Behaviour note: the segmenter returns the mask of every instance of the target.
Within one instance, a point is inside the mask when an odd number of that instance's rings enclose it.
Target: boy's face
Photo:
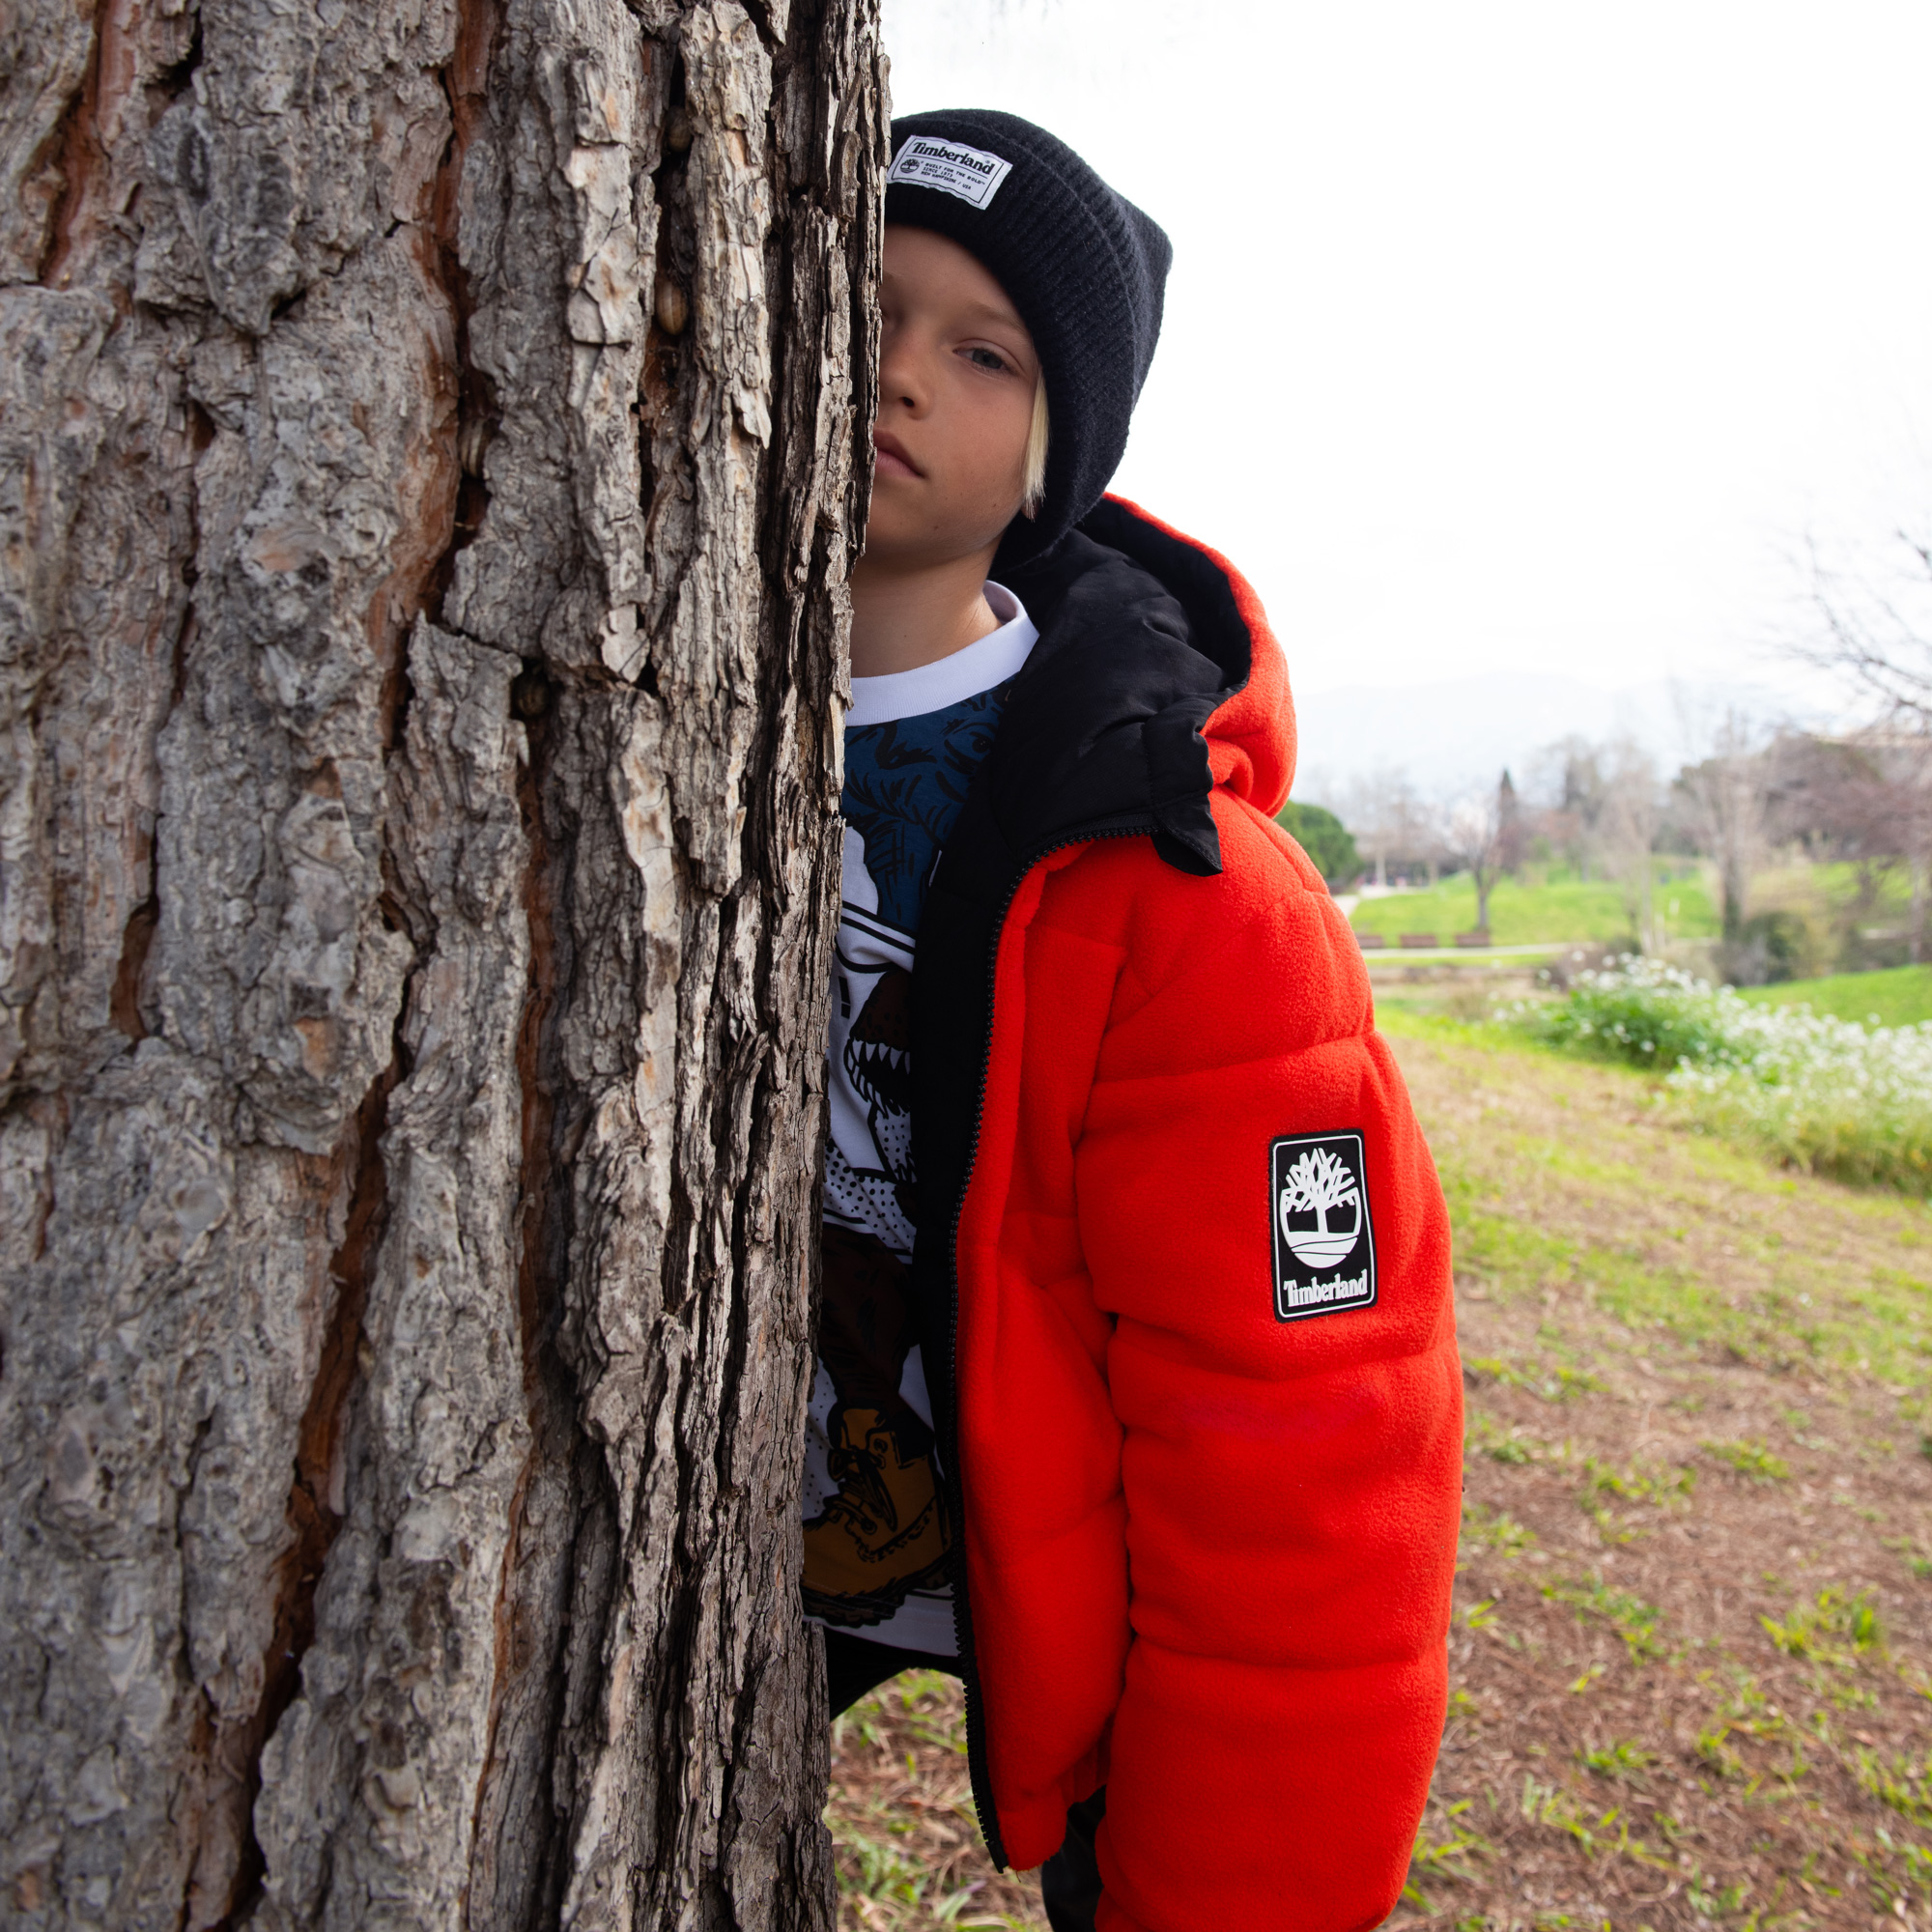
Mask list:
[[[885,229],[881,289],[880,399],[874,439],[876,461],[865,559],[873,565],[916,569],[991,549],[1021,506],[1025,455],[1040,366],[1028,330],[993,275],[963,247],[932,232],[895,224]]]

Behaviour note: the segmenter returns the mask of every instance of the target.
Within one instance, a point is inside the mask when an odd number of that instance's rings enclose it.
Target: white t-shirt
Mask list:
[[[1006,685],[1023,665],[1038,634],[1015,596],[990,582],[984,590],[1000,627],[972,645],[908,671],[856,679],[846,720],[843,867],[829,1046],[830,1122],[824,1213],[825,1275],[817,1365],[806,1441],[806,1602],[809,1615],[853,1635],[949,1657],[956,1652],[947,1553],[957,1527],[946,1522],[921,1348],[913,1338],[908,1271],[913,1248],[909,997],[919,918],[930,873],[997,727]]]

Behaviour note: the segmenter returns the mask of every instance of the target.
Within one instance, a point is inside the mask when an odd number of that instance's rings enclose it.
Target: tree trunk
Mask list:
[[[797,1610],[799,1455],[808,1392],[825,990],[834,915],[845,574],[864,517],[885,111],[873,0],[362,0],[348,8],[243,0],[19,0],[0,74],[0,1919],[29,1927],[818,1927],[831,1923],[822,1673]]]

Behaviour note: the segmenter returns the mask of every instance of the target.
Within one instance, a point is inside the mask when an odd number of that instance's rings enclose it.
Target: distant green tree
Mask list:
[[[1318,806],[1290,801],[1279,813],[1276,821],[1295,838],[1331,887],[1352,880],[1364,867],[1353,837],[1333,812]]]

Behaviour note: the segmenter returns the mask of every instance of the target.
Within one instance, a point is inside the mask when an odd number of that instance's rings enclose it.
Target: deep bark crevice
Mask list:
[[[519,1476],[508,1506],[508,1531],[499,1567],[494,1619],[494,1665],[486,1724],[486,1739],[470,1812],[470,1870],[466,1875],[463,1901],[463,1923],[469,1924],[470,1889],[484,1827],[484,1817],[492,1772],[497,1762],[497,1740],[504,1701],[519,1658],[512,1592],[517,1572],[529,1487],[538,1452],[535,1444],[537,1430],[533,1427],[533,1445]]]
[[[518,768],[519,805],[526,855],[523,902],[529,942],[528,983],[515,1049],[522,1103],[520,1195],[519,1313],[526,1387],[540,1379],[539,1357],[561,1297],[561,1191],[554,1183],[557,1070],[554,1028],[557,1003],[557,927],[552,857],[542,806],[554,712],[554,693],[540,661],[531,661],[511,686],[512,707],[523,724],[528,756]]]
[[[734,1449],[728,1419],[739,1415],[740,1389],[749,1357],[751,1313],[747,1290],[751,1279],[750,1191],[742,1185],[733,1192],[727,1238],[732,1292],[728,1292],[721,1349],[720,1414],[728,1420],[714,1444],[716,1492],[722,1499],[736,1493],[726,1479]],[[747,1081],[753,1089],[746,1116],[747,1175],[755,1174],[764,1153],[760,1101],[767,1086],[771,1044],[762,1033],[744,1040],[719,1039],[711,1056],[726,1072],[715,1087],[709,1129],[713,1145],[724,1149],[739,1144],[734,1115]],[[720,956],[730,957],[741,899],[735,894],[721,918]],[[704,1304],[708,1310],[717,1307],[716,1283],[707,1281]],[[721,1017],[730,1009],[722,996],[716,1004]],[[761,935],[761,946],[769,941],[769,925]]]
[[[662,423],[689,421],[691,374],[684,339],[691,326],[689,298],[696,271],[697,233],[689,197],[688,162],[694,132],[688,105],[686,63],[674,38],[650,43],[651,57],[668,63],[659,162],[648,179],[657,213],[652,287],[643,292],[645,336],[635,414],[639,473],[639,500],[645,516],[647,549],[655,555],[660,550],[664,521],[690,493],[688,460],[675,440],[668,448],[668,461],[661,469],[656,448]],[[654,696],[659,696],[658,669],[646,649],[634,679]]]
[[[42,287],[54,287],[69,260],[72,231],[91,181],[106,167],[106,156],[99,135],[99,99],[103,28],[114,0],[96,0],[90,44],[82,85],[49,136],[35,163],[57,156],[63,184],[50,211],[36,279]]]
[[[690,1664],[696,1649],[693,1640],[702,1608],[698,1588],[709,1577],[709,1544],[716,1525],[703,1524],[692,1509],[698,1468],[682,1429],[675,1433],[674,1452],[677,1467],[678,1520],[686,1532],[677,1538],[668,1586],[668,1602],[659,1627],[662,1633],[661,1664],[652,1686],[658,1720],[655,1817],[651,1838],[668,1877],[678,1862],[668,1855],[681,1843],[679,1825],[686,1785],[690,1745],[684,1722],[690,1688]],[[649,1894],[660,1916],[665,1914],[668,1895],[660,1888]],[[665,1398],[675,1405],[689,1385],[688,1378],[677,1393]]]
[[[149,1035],[139,1005],[140,984],[159,916],[158,889],[151,889],[149,896],[132,911],[124,928],[122,950],[110,994],[109,1022],[135,1045]],[[148,861],[151,882],[155,875],[152,841]]]
[[[153,1031],[142,1009],[141,998],[151,949],[160,922],[161,902],[158,857],[160,829],[158,811],[145,842],[149,893],[130,914],[124,928],[121,952],[110,995],[110,1023],[135,1046]],[[183,601],[170,647],[169,693],[155,732],[157,739],[183,699],[186,686],[189,657],[197,629],[194,593],[199,578],[200,523],[192,463],[185,477],[186,519],[185,554],[181,566]],[[197,457],[213,441],[214,426],[203,408],[189,398],[185,405],[186,443],[191,456]]]
[[[514,1048],[520,1105],[516,1281],[518,1328],[531,1438],[512,1500],[495,1608],[496,1648],[485,1743],[471,1818],[471,1860],[463,1911],[468,1925],[479,1861],[495,1859],[484,1838],[496,1780],[504,1771],[501,1727],[514,1684],[541,1671],[546,1762],[554,1761],[565,1698],[564,1661],[571,1618],[549,1630],[533,1629],[524,1567],[533,1492],[569,1461],[576,1439],[571,1378],[557,1357],[554,1339],[562,1314],[569,1238],[569,1188],[559,1184],[559,1094],[564,1080],[557,1044],[559,961],[568,953],[559,917],[559,874],[543,807],[554,754],[557,694],[542,658],[532,658],[509,686],[510,710],[523,728],[524,753],[516,767],[516,788],[525,856],[522,901],[528,941],[526,982]],[[542,1902],[563,1883],[562,1817],[553,1811],[526,1826],[542,1836],[542,1851],[531,1862],[545,1875],[526,1903],[532,1924],[548,1924],[555,1914]]]
[[[135,1046],[152,1032],[140,1002],[151,948],[160,921],[159,825],[157,820],[147,836],[145,858],[150,890],[127,920],[109,1005],[110,1023]],[[170,647],[170,679],[167,702],[156,724],[156,735],[164,729],[185,692],[189,655],[197,626],[192,593],[198,581],[199,522],[192,465],[185,481],[187,505],[186,554],[181,567],[183,601]],[[187,402],[186,427],[189,452],[197,456],[213,440],[213,423],[198,404]]]
[[[160,69],[147,84],[159,100],[172,103],[189,90],[194,74],[201,65],[204,49],[203,23],[197,10],[188,46],[180,59]]]
[[[462,175],[468,153],[487,113],[489,73],[504,22],[499,0],[458,0],[454,55],[440,76],[450,107],[451,132],[432,186],[430,270],[448,301],[454,325],[457,400],[456,442],[457,491],[451,535],[431,568],[423,603],[435,621],[440,624],[458,553],[476,541],[490,501],[484,461],[502,415],[493,380],[473,361],[469,326],[476,301],[461,254],[460,213]]]
[[[724,1770],[722,1805],[726,1817],[732,1812],[739,1776],[752,1755],[758,1716],[763,1704],[762,1671],[754,1666],[752,1679],[741,1687],[732,1711],[731,1748]],[[739,1413],[739,1389],[752,1353],[752,1312],[747,1295],[741,1292],[731,1297],[728,1342],[725,1349],[721,1412],[729,1417]],[[749,1108],[749,1172],[757,1173],[772,1152],[767,1107],[772,1094],[772,1059],[768,1049],[761,1053]],[[742,1285],[751,1279],[750,1198],[742,1188],[734,1202],[730,1237],[735,1275]],[[732,1431],[721,1431],[717,1453],[720,1498],[740,1493],[724,1480],[736,1448]]]
[[[743,0],[747,13],[756,27],[767,51],[776,55],[783,51],[786,44],[785,38],[775,25],[769,0]],[[782,92],[781,86],[774,86],[775,97]],[[795,30],[803,23],[794,18],[792,24]]]
[[[344,1520],[346,1501],[341,1490],[342,1462],[351,1400],[358,1375],[370,1274],[387,1224],[387,1178],[382,1144],[390,1095],[403,1075],[399,1040],[397,1057],[377,1077],[358,1109],[350,1140],[323,1179],[327,1187],[343,1167],[354,1167],[343,1238],[328,1264],[335,1296],[298,1436],[286,1518],[293,1541],[277,1566],[272,1634],[265,1657],[264,1687],[257,1710],[228,1748],[246,1789],[246,1819],[230,1898],[214,1932],[233,1932],[261,1893],[267,1860],[253,1828],[253,1807],[261,1789],[262,1749],[301,1689],[301,1662],[315,1635],[315,1599],[328,1553]]]

